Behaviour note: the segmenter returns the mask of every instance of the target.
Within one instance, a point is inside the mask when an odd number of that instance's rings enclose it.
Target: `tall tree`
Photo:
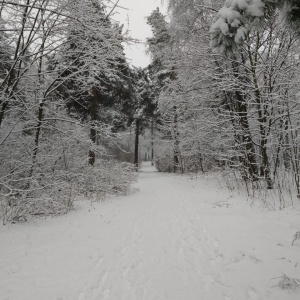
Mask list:
[[[148,71],[149,70],[145,69],[138,68],[133,70],[134,76],[135,87],[134,88],[134,113],[133,117],[135,125],[135,148],[134,163],[137,169],[138,168],[139,158],[139,137],[142,132],[147,128],[151,127],[153,132],[154,123],[157,116],[157,103],[152,90],[153,87],[150,81]],[[152,162],[153,160],[153,152],[152,154]],[[153,150],[153,143],[152,145],[152,152]]]
[[[157,7],[147,19],[147,23],[151,26],[153,36],[147,39],[148,49],[152,57],[152,61],[148,68],[149,68],[149,73],[155,90],[155,94],[158,100],[161,93],[171,82],[175,80],[177,76],[176,71],[176,65],[172,38],[164,15],[158,9]],[[183,170],[180,150],[180,143],[178,127],[178,108],[174,103],[172,110],[172,115],[173,115],[171,127],[173,144],[173,150],[174,172],[181,171]]]
[[[65,50],[64,59],[64,64],[69,64],[71,66],[65,70],[62,75],[64,82],[62,86],[62,91],[66,100],[69,111],[75,113],[83,119],[90,121],[90,136],[92,143],[89,153],[89,163],[94,166],[96,153],[95,148],[97,137],[97,129],[101,123],[115,122],[117,120],[108,120],[112,117],[110,112],[118,106],[122,107],[122,103],[130,98],[129,66],[127,65],[123,51],[122,43],[121,28],[111,22],[108,15],[105,14],[104,7],[100,5],[98,1],[89,0],[84,5],[80,2],[73,4],[73,9],[79,14],[78,18],[85,20],[85,26],[81,27],[76,23],[70,26],[68,37],[68,42]],[[95,35],[94,29],[98,28],[98,32]],[[78,6],[85,9],[78,10]],[[70,64],[70,60],[75,63]]]

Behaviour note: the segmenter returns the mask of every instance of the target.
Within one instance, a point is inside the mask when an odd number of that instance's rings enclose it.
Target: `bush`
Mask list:
[[[172,158],[160,158],[155,161],[155,165],[158,171],[161,172],[165,172],[172,173],[174,170],[174,162]]]
[[[107,194],[126,195],[129,193],[131,184],[136,179],[136,173],[133,164],[125,163],[121,163],[111,160],[99,160],[98,165],[94,167],[88,166],[81,168],[81,173],[78,169],[73,173],[69,172],[57,171],[43,175],[39,180],[35,179],[31,186],[31,190],[20,191],[0,196],[0,218],[4,223],[12,221],[25,221],[29,218],[35,216],[39,216],[60,215],[68,213],[72,208],[76,196],[82,195],[93,194],[99,199],[103,199]]]

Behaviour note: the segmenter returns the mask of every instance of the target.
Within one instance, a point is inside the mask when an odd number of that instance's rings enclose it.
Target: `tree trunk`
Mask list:
[[[90,113],[91,123],[90,134],[90,138],[93,144],[97,144],[96,143],[97,132],[95,128],[97,119],[98,117],[98,101],[99,93],[96,87],[93,87],[92,90],[92,96],[93,94],[92,100]],[[96,158],[96,155],[94,150],[90,148],[88,156],[88,160],[90,165],[94,166]]]
[[[198,141],[198,148],[199,152],[198,156],[199,158],[199,162],[200,168],[202,173],[205,173],[203,163],[203,156],[201,150],[200,144]]]
[[[256,180],[258,176],[258,169],[257,165],[255,149],[253,144],[249,125],[247,104],[243,94],[239,91],[235,91],[234,93],[228,93],[228,92],[224,94],[225,99],[223,103],[224,105],[224,109],[229,112],[230,116],[230,120],[232,124],[234,133],[234,138],[236,146],[236,150],[238,153],[238,159],[242,167],[242,175],[244,179]]]
[[[267,125],[267,109],[264,105],[263,99],[262,99],[256,71],[257,65],[257,58],[255,55],[253,58],[249,44],[248,47],[248,55],[250,63],[253,83],[255,90],[254,89],[255,100],[257,107],[258,118],[260,135],[260,150],[262,158],[261,174],[263,175],[267,184],[268,189],[273,189],[273,183],[271,177],[271,172],[267,149],[266,145],[267,145],[268,136],[266,127]],[[257,35],[257,39],[259,40],[259,35]],[[258,47],[255,52],[258,53]],[[259,45],[259,42],[256,43]]]
[[[178,170],[179,171],[183,174],[183,170],[180,157],[180,143],[178,125],[178,117],[177,106],[175,106],[173,107],[174,111],[174,160],[174,172],[175,174]]]
[[[39,148],[39,143],[43,124],[44,108],[46,98],[46,94],[41,95],[41,91],[45,84],[45,82],[44,77],[42,73],[43,69],[43,57],[45,45],[45,37],[44,35],[43,40],[40,49],[41,54],[39,58],[38,71],[38,82],[37,95],[39,95],[38,99],[39,103],[38,110],[38,121],[36,126],[35,139],[35,148],[33,149],[32,160],[32,164],[29,173],[29,179],[28,188],[30,188],[31,182],[31,178],[33,175],[37,159],[38,152]]]
[[[154,121],[152,117],[151,128],[151,165],[154,166]]]
[[[253,179],[251,180],[256,180],[258,176],[258,170],[255,150],[251,135],[248,117],[248,108],[246,100],[246,97],[241,90],[237,89],[231,94],[226,93],[225,96],[227,100],[227,106],[232,113],[231,120],[233,124],[234,132],[235,139],[238,145],[238,152],[240,152],[241,157],[240,155],[239,159],[244,169],[243,172],[244,172],[243,177]],[[233,76],[239,81],[243,80],[239,71],[239,64],[237,59],[232,62]]]
[[[241,143],[244,145],[245,151],[243,154],[244,159],[243,164],[251,178],[252,179],[256,179],[258,174],[257,164],[255,155],[255,151],[251,136],[248,118],[247,105],[243,95],[238,91],[236,91],[235,94],[237,100],[236,102],[237,112],[240,130]]]
[[[138,171],[139,152],[139,141],[140,127],[139,129],[140,125],[140,120],[138,119],[136,119],[136,123],[135,138],[135,145],[134,160],[134,164],[137,171]]]

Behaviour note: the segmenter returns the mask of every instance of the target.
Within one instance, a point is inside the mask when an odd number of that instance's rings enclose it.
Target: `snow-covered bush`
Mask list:
[[[93,167],[87,166],[80,169],[69,170],[68,172],[62,171],[45,174],[39,179],[35,178],[30,190],[19,190],[12,193],[2,194],[0,197],[0,218],[3,222],[14,221],[22,221],[34,216],[44,216],[65,214],[72,209],[76,196],[91,194],[95,195],[95,198],[100,200],[108,194],[125,195],[129,193],[131,184],[136,179],[136,173],[133,164],[111,160],[99,160],[98,165]]]
[[[4,224],[11,221],[26,221],[28,218],[33,217],[48,216],[52,215],[56,216],[68,213],[72,209],[74,200],[76,194],[72,183],[68,183],[64,182],[55,188],[44,189],[42,193],[28,193],[24,192],[15,196],[11,195],[5,197],[3,196],[0,197],[0,219],[2,219]]]
[[[112,160],[100,160],[95,167],[90,167],[86,168],[83,172],[76,175],[77,180],[76,181],[77,187],[79,192],[84,194],[88,193],[92,193],[97,195],[99,200],[107,194],[126,195],[129,193],[131,184],[135,180],[136,176],[136,171],[133,164],[128,163],[124,162],[119,162]]]
[[[156,159],[155,164],[155,165],[159,172],[166,172],[170,173],[174,172],[174,160],[171,158],[165,157],[167,158],[162,158]]]
[[[135,172],[133,164],[117,161],[106,155],[105,145],[92,145],[88,135],[88,127],[82,124],[74,122],[63,113],[59,117],[66,122],[57,121],[45,122],[40,143],[39,151],[34,164],[32,160],[32,143],[35,128],[23,130],[27,123],[20,120],[20,124],[15,126],[14,130],[0,147],[0,155],[2,159],[0,163],[0,218],[5,222],[10,221],[25,220],[32,216],[58,215],[67,213],[72,207],[75,197],[82,194],[93,193],[102,198],[105,194],[127,194],[130,186],[135,177]],[[97,157],[96,163],[93,167],[88,164],[88,149],[93,146]],[[13,124],[13,118],[7,117],[3,127],[3,135],[0,134],[1,141],[5,138],[6,128]],[[27,145],[27,151],[24,151],[24,145]]]

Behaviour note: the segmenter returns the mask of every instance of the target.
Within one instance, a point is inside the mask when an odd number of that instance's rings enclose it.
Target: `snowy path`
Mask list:
[[[292,210],[284,212],[253,212],[244,204],[239,203],[239,199],[231,199],[226,190],[216,187],[213,179],[205,178],[194,180],[168,174],[156,173],[150,165],[145,165],[139,176],[139,181],[136,185],[139,191],[127,197],[121,197],[90,205],[82,202],[82,209],[67,216],[55,219],[39,220],[35,223],[21,224],[0,227],[0,300],[179,300],[194,300],[300,299],[300,290],[281,290],[277,285],[280,277],[283,273],[292,277],[300,278],[300,241],[291,247],[291,240],[299,225],[299,212]]]

